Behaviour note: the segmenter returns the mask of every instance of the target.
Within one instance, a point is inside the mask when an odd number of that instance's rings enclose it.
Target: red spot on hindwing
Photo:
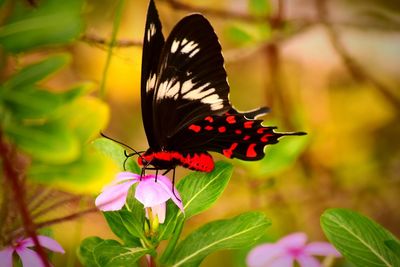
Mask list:
[[[254,122],[255,121],[247,121],[245,122],[244,123],[244,128],[252,128],[252,126]]]
[[[208,116],[204,119],[207,121],[211,123],[213,122],[213,118],[210,116]]]
[[[235,133],[239,135],[240,134],[242,133],[242,130],[238,129],[234,131],[236,132]]]
[[[234,150],[235,150],[238,145],[238,143],[234,143],[227,149],[223,149],[223,151],[222,151],[224,155],[225,156],[229,158],[231,158]]]
[[[272,134],[268,133],[264,135],[260,140],[263,142],[267,142],[268,141],[268,137],[272,136]]]
[[[222,126],[218,128],[218,130],[221,134],[222,133],[226,132],[226,127],[224,126]]]
[[[213,130],[213,127],[211,126],[205,126],[205,130],[209,131]]]
[[[257,133],[260,134],[261,134],[268,128],[259,128],[258,130],[257,128]]]
[[[197,133],[200,132],[201,128],[200,126],[193,124],[189,126],[188,129],[193,131]]]
[[[255,143],[253,143],[249,145],[246,153],[246,156],[250,158],[253,158],[257,156],[257,154],[255,150],[256,149],[254,149],[257,144]]]
[[[226,120],[229,124],[233,124],[237,122],[236,121],[235,116],[229,115],[231,116],[227,116],[226,119]]]
[[[247,135],[243,137],[243,140],[247,141],[248,139],[249,141],[250,137],[251,136]]]

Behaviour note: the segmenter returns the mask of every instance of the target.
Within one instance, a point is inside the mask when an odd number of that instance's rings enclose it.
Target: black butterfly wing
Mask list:
[[[162,26],[153,0],[149,2],[143,42],[142,61],[141,86],[141,96],[142,118],[149,146],[153,148],[159,147],[159,144],[156,139],[154,134],[153,115],[153,100],[157,76],[157,70],[160,57],[164,43],[164,37],[162,33]]]
[[[275,127],[268,127],[261,125],[262,121],[255,118],[266,113],[268,109],[262,108],[249,112],[241,113],[232,108],[230,111],[222,115],[218,115],[208,116],[189,125],[174,136],[170,144],[178,151],[198,152],[212,151],[220,153],[229,158],[236,158],[249,161],[259,160],[265,156],[264,149],[266,145],[278,143],[278,138],[287,135],[301,135],[305,134],[301,132],[285,133],[280,133],[274,132]]]
[[[155,137],[165,149],[171,149],[170,140],[177,132],[198,120],[210,115],[222,114],[232,108],[228,98],[229,91],[221,48],[216,35],[211,25],[202,15],[196,14],[183,18],[174,28],[165,43],[158,68],[156,87],[153,98],[153,116]]]

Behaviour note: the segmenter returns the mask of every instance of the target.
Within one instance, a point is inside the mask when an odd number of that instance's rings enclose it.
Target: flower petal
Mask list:
[[[161,183],[160,184],[169,195],[173,202],[179,207],[182,212],[184,212],[184,209],[180,195],[176,188],[173,185],[169,178],[164,176],[158,176],[157,178],[157,182]]]
[[[152,207],[151,208],[154,215],[155,216],[157,215],[159,223],[164,223],[166,216],[166,202],[164,202],[160,204]]]
[[[270,262],[266,265],[264,266],[271,267],[293,267],[294,260],[293,257],[289,256],[290,255],[286,255],[281,257],[280,257]]]
[[[44,265],[38,253],[30,249],[26,248],[20,248],[15,250],[20,257],[22,262],[22,264],[25,267],[43,267]]]
[[[301,267],[320,267],[322,266],[319,261],[312,257],[304,254],[299,256],[296,259]]]
[[[277,245],[282,246],[288,248],[296,248],[303,247],[306,243],[307,239],[307,235],[306,234],[301,232],[297,232],[286,236],[280,239],[277,243]]]
[[[247,257],[246,261],[248,266],[252,267],[256,267],[269,266],[268,263],[272,261],[278,257],[282,255],[284,255],[284,251],[281,247],[274,244],[263,244],[258,246],[257,246],[250,251]]]
[[[341,255],[334,247],[334,246],[327,242],[314,242],[310,243],[306,246],[304,252],[310,255],[323,256],[331,256],[340,257]]]
[[[115,179],[110,182],[110,183],[103,187],[102,191],[104,191],[113,186],[124,182],[125,181],[130,180],[137,181],[140,179],[140,175],[134,173],[128,172],[121,172],[117,174]]]
[[[170,196],[164,189],[160,184],[162,183],[157,182],[157,183],[153,180],[148,179],[144,180],[143,180],[137,185],[135,194],[135,198],[145,206],[143,207],[152,207],[160,204],[167,201],[170,197]]]
[[[65,253],[64,249],[61,246],[57,241],[49,237],[41,235],[37,235],[38,239],[41,246],[46,248],[55,252],[64,253]],[[21,247],[31,247],[35,245],[33,239],[31,238],[27,238],[23,240],[21,244]]]
[[[14,251],[15,250],[11,247],[7,247],[0,251],[0,260],[1,266],[7,267],[11,267],[13,266],[12,261],[12,255]]]
[[[111,186],[110,186],[105,190],[97,197],[95,201],[95,205],[101,210],[103,211],[107,211],[120,210],[124,205],[125,204],[127,195],[130,188],[137,181],[131,180],[124,183],[119,184]]]

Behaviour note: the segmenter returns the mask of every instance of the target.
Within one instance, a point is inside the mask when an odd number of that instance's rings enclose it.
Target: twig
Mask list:
[[[27,207],[25,201],[25,194],[24,190],[21,186],[20,181],[20,175],[17,170],[13,163],[15,160],[14,152],[11,146],[4,142],[2,131],[0,129],[0,154],[2,158],[4,176],[11,189],[12,189],[14,200],[19,210],[21,216],[26,234],[31,237],[35,245],[38,254],[42,262],[45,267],[50,267],[49,263],[46,256],[45,252],[38,239],[36,232],[36,228],[31,218]]]
[[[38,229],[59,223],[65,222],[68,221],[73,220],[82,216],[89,213],[95,212],[99,211],[97,207],[93,207],[82,211],[65,216],[58,218],[53,219],[37,223],[36,225]]]
[[[185,11],[202,13],[205,14],[217,17],[224,18],[233,18],[247,21],[252,22],[257,22],[266,21],[270,23],[271,23],[272,19],[270,16],[254,16],[250,14],[246,13],[215,9],[201,7],[195,6],[176,0],[165,0],[163,1],[169,4],[169,5],[175,9],[185,10]]]
[[[399,108],[400,106],[400,99],[386,86],[371,75],[350,55],[341,41],[339,35],[332,25],[329,20],[329,12],[328,12],[326,0],[315,0],[315,5],[318,12],[319,19],[322,24],[325,28],[327,32],[333,47],[338,54],[341,58],[343,63],[354,78],[359,81],[368,81],[380,92],[383,97],[395,107],[398,112],[400,112]]]
[[[60,200],[38,211],[33,214],[33,218],[37,218],[49,212],[54,210],[59,207],[63,205],[71,202],[80,200],[82,198],[79,196],[75,196],[71,197],[68,197],[70,198]]]
[[[97,36],[92,34],[86,34],[81,37],[81,41],[91,44],[101,45],[106,46],[110,46],[112,42],[102,37]],[[123,48],[130,47],[138,46],[142,46],[142,41],[134,40],[115,40],[113,44],[114,47],[119,47]]]

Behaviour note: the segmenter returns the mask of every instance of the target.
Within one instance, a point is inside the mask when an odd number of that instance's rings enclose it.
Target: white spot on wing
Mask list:
[[[147,41],[150,42],[151,37],[155,35],[156,31],[156,29],[155,24],[151,23],[149,29],[147,31]]]
[[[149,91],[154,90],[154,88],[156,80],[156,75],[153,73],[149,79],[147,81],[146,87],[146,91],[149,92]]]
[[[171,50],[171,53],[175,53],[177,50],[179,46],[179,42],[178,40],[174,40],[172,44],[171,48],[170,52]]]
[[[181,89],[182,94],[184,94],[190,90],[191,89],[192,89],[195,84],[192,83],[192,80],[189,80],[185,81],[182,85],[182,91]]]
[[[191,52],[198,47],[198,44],[193,41],[190,41],[190,42],[183,46],[183,48],[181,50],[182,53],[189,53]]]
[[[200,48],[195,49],[193,52],[192,51],[189,55],[190,59],[191,58],[195,55],[200,51]]]

